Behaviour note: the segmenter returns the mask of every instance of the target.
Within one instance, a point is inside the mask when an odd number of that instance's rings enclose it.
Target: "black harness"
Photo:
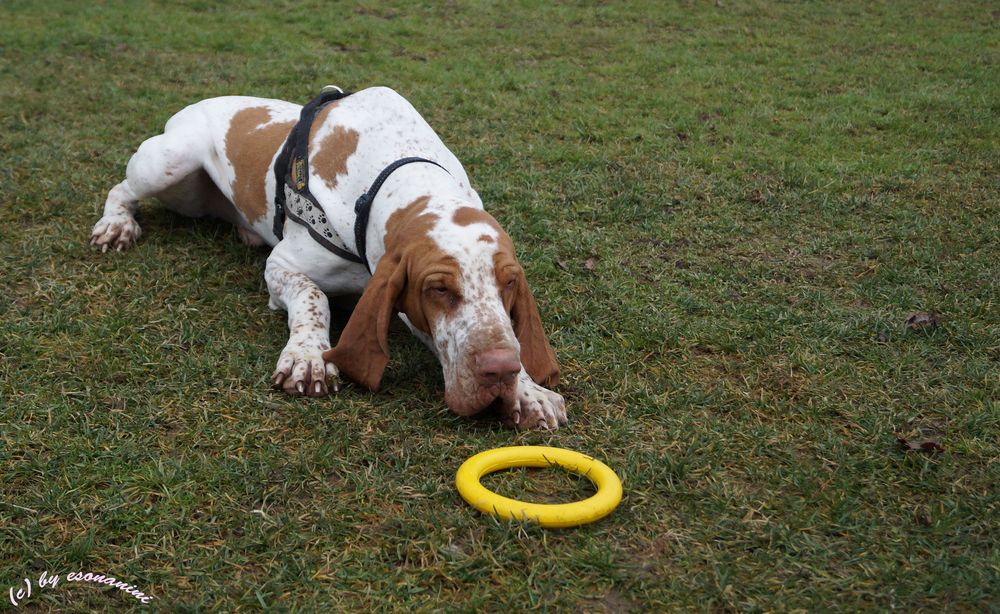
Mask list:
[[[303,107],[298,123],[292,129],[276,161],[274,170],[276,183],[273,232],[280,241],[283,237],[286,217],[305,227],[314,240],[330,251],[347,260],[363,264],[372,273],[366,250],[366,232],[372,204],[378,191],[393,172],[404,165],[420,162],[433,164],[447,171],[438,162],[420,157],[408,157],[397,160],[382,170],[368,190],[357,199],[355,206],[355,252],[351,252],[331,227],[324,211],[309,189],[309,163],[308,159],[309,137],[315,117],[326,105],[350,95],[336,87],[326,86],[319,95]]]

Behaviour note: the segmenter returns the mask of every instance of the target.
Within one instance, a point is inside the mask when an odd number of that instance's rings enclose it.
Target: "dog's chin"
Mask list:
[[[499,385],[488,387],[473,385],[465,387],[459,385],[447,386],[445,393],[445,402],[451,411],[460,416],[472,416],[480,413],[492,405],[506,406],[512,403],[516,394],[516,385],[508,386]]]

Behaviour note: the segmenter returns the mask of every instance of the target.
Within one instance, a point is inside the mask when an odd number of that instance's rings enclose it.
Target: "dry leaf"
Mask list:
[[[944,452],[945,448],[936,440],[932,439],[918,440],[911,440],[901,437],[897,437],[897,440],[904,451],[914,451],[928,453],[935,453]]]
[[[905,325],[908,330],[927,330],[935,328],[939,326],[941,322],[940,316],[932,311],[927,312],[915,312],[908,315],[905,321]]]
[[[588,271],[592,271],[596,268],[597,256],[590,256],[583,264],[584,268]]]

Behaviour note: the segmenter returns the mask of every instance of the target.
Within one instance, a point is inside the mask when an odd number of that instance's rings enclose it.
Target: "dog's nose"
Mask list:
[[[521,365],[517,351],[506,349],[495,349],[478,354],[475,374],[480,385],[488,386],[511,383],[521,370]]]

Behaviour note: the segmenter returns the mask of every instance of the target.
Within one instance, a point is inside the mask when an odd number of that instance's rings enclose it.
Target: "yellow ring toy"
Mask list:
[[[560,448],[537,446],[515,446],[488,450],[475,455],[464,462],[456,473],[456,487],[463,498],[476,509],[503,519],[535,521],[542,526],[555,528],[576,526],[597,521],[610,513],[620,502],[622,495],[622,485],[620,479],[608,466],[593,458],[577,452]],[[546,467],[557,466],[590,479],[597,486],[597,492],[587,499],[565,504],[537,504],[506,498],[485,488],[480,482],[482,476],[504,469],[515,467]]]

